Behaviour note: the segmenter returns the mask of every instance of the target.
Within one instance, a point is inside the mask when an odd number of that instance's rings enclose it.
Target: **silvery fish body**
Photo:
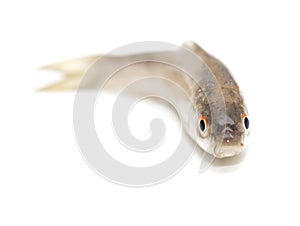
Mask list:
[[[92,89],[99,88],[99,84],[103,84],[107,82],[102,75],[109,72],[111,68],[117,68],[118,65],[128,65],[115,73],[117,76],[110,77],[109,82],[104,90],[119,90],[139,79],[148,78],[143,81],[137,87],[132,86],[130,91],[141,94],[163,97],[175,105],[182,121],[182,125],[185,130],[202,149],[215,157],[220,158],[235,156],[243,151],[246,147],[249,134],[249,123],[248,112],[242,96],[239,87],[229,71],[223,63],[205,51],[194,42],[188,41],[183,44],[183,48],[171,51],[137,53],[117,56],[116,55],[94,56],[81,59],[62,62],[44,67],[47,69],[51,69],[60,71],[64,73],[64,80],[41,90],[46,91],[73,90],[77,88],[82,89]],[[200,63],[196,62],[194,66],[192,60],[187,61],[188,55],[187,51],[198,57]],[[172,62],[177,62],[174,64],[166,64],[165,61]],[[88,75],[83,80],[84,75]]]

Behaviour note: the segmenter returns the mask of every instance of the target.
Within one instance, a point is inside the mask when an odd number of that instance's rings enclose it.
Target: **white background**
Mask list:
[[[1,108],[0,127],[0,225],[230,225],[278,224],[299,225],[300,192],[299,177],[300,170],[299,126],[299,67],[300,37],[299,28],[300,16],[297,1],[192,1],[111,1],[104,3],[100,1],[53,1],[8,1],[0,3],[0,79],[0,104]],[[246,155],[233,160],[218,161],[205,173],[199,174],[198,170],[201,159],[197,153],[181,172],[166,182],[153,187],[139,188],[124,187],[108,182],[93,172],[82,159],[73,136],[72,113],[74,93],[37,93],[36,89],[57,77],[53,73],[37,71],[38,67],[56,61],[105,52],[128,43],[140,41],[162,41],[179,44],[188,39],[196,41],[208,51],[222,60],[230,69],[239,83],[248,104],[251,126],[251,143]]]

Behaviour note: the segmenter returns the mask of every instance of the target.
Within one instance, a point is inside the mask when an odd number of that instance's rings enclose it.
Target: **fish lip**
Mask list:
[[[214,156],[217,158],[221,158],[220,159],[224,158],[233,157],[239,154],[244,151],[244,146],[240,145],[242,146],[222,146],[218,149],[216,150],[215,148],[214,152]]]

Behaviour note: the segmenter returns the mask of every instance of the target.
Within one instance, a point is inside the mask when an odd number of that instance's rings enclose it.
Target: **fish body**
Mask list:
[[[242,152],[246,147],[249,134],[249,124],[248,111],[245,104],[238,85],[225,65],[219,60],[208,53],[194,42],[188,41],[183,44],[183,48],[195,54],[201,61],[200,70],[196,72],[194,77],[187,76],[185,72],[171,65],[167,65],[162,62],[152,61],[151,59],[176,57],[178,55],[176,51],[170,52],[155,52],[124,55],[125,56],[94,56],[55,64],[44,67],[47,69],[57,70],[63,72],[64,78],[62,81],[47,87],[41,90],[48,91],[58,91],[73,90],[79,87],[80,80],[80,89],[90,89],[97,88],[99,83],[103,83],[101,74],[105,73],[105,66],[110,67],[115,64],[125,63],[140,59],[149,59],[146,61],[140,61],[121,70],[116,72],[117,76],[112,77],[107,85],[106,90],[120,90],[125,84],[129,84],[139,78],[147,77],[160,78],[159,83],[155,79],[147,81],[146,85],[140,85],[136,90],[138,93],[149,94],[149,93],[164,97],[176,104],[178,110],[181,116],[183,126],[186,131],[204,151],[218,158],[232,157]],[[107,63],[99,67],[94,63],[101,59],[107,60]],[[94,70],[89,72],[89,78],[81,80],[81,79],[92,65]],[[175,86],[168,85],[168,81],[174,83]],[[185,92],[178,92],[178,87]]]

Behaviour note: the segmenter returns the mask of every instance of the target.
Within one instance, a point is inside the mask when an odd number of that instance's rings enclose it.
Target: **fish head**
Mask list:
[[[221,114],[216,114],[212,115],[211,109],[211,105],[205,102],[200,109],[199,115],[198,126],[199,145],[206,151],[212,154],[218,158],[232,157],[242,152],[246,148],[247,144],[248,137],[250,133],[249,127],[250,125],[249,119],[248,112],[243,100],[241,98],[237,99],[233,98],[225,98],[226,104],[225,103],[226,108],[225,111],[218,111],[220,112],[225,112]]]

